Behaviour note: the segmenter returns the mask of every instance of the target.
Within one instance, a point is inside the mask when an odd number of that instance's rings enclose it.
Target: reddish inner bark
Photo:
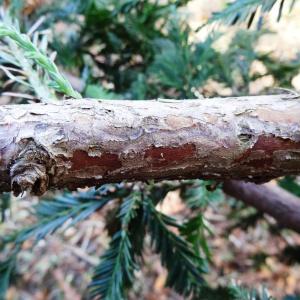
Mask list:
[[[149,162],[152,167],[163,167],[168,165],[181,163],[186,161],[195,156],[196,150],[195,145],[191,144],[184,144],[184,145],[177,147],[154,147],[149,149],[145,151],[145,157]]]
[[[268,136],[267,136],[261,135],[263,136],[259,136],[257,141],[253,147],[251,148],[254,150],[263,150],[267,153],[272,155],[274,151],[283,150],[295,150],[300,149],[300,143],[298,142],[293,141],[289,139],[285,139],[280,137],[276,137],[272,135]]]
[[[273,155],[275,151],[292,150],[300,150],[300,143],[293,141],[289,139],[286,139],[272,135],[263,135],[258,137],[257,141],[251,149],[247,149],[243,155],[236,160],[236,162],[250,166],[258,168],[263,168],[272,165],[273,161]],[[264,157],[259,157],[255,158],[255,151],[263,152]]]
[[[78,150],[74,151],[73,156],[71,160],[72,164],[72,166],[71,170],[73,171],[80,170],[88,168],[96,167],[100,167],[104,168],[108,171],[116,170],[122,166],[122,164],[117,154],[105,153],[101,154],[101,156],[97,156],[93,157],[94,156],[89,156],[88,153],[82,150]]]

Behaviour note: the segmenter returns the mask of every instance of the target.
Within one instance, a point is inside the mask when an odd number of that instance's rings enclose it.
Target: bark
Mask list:
[[[0,192],[13,190],[16,195],[28,189],[38,196],[50,188],[67,188],[72,189],[112,182],[157,179],[209,178],[218,180],[235,179],[257,182],[263,182],[275,177],[300,173],[300,100],[289,95],[230,98],[218,98],[202,100],[194,100],[124,101],[69,100],[57,103],[17,105],[4,106],[0,107]]]
[[[269,183],[260,185],[257,185],[253,183],[249,183],[232,180],[224,182],[223,187],[224,192],[242,201],[248,205],[252,206],[261,211],[271,216],[282,226],[293,230],[300,233],[300,199],[281,188],[275,185]]]

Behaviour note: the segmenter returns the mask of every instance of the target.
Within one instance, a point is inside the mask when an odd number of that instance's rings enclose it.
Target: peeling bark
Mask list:
[[[109,182],[162,179],[207,178],[220,180],[233,179],[261,182],[280,176],[300,173],[300,100],[291,95],[266,96],[173,101],[169,100],[151,101],[122,101],[70,100],[52,104],[13,105],[0,107],[0,192],[13,190],[16,195],[28,189],[35,194],[43,194],[48,188],[65,188],[73,189],[86,186],[93,186]]]

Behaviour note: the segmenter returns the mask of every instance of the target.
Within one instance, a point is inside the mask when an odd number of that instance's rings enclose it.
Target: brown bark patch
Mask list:
[[[181,146],[175,147],[154,147],[149,149],[145,151],[145,156],[146,160],[148,160],[151,166],[156,167],[163,167],[172,164],[178,164],[186,161],[195,156],[196,150],[195,145],[193,144],[186,144]]]
[[[108,153],[104,153],[99,156],[89,156],[89,154],[85,151],[81,150],[78,150],[74,151],[73,156],[71,160],[72,164],[71,171],[75,171],[84,169],[89,168],[98,167],[105,168],[105,170],[110,171],[116,170],[122,166],[122,164],[117,154]]]

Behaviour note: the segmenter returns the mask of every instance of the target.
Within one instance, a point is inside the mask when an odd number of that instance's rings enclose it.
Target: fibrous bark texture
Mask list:
[[[207,178],[220,180],[235,179],[258,182],[262,182],[279,176],[300,173],[300,99],[286,95],[173,101],[169,100],[141,101],[70,100],[52,104],[13,105],[0,107],[0,191],[13,190],[17,195],[26,189],[36,194],[41,194],[50,188],[75,188],[125,180]]]
[[[281,226],[288,228],[300,233],[300,199],[274,184],[268,183],[260,185],[257,185],[253,183],[249,183],[232,180],[224,182],[223,187],[224,192],[242,201],[246,204],[254,207],[260,211],[272,216]]]

